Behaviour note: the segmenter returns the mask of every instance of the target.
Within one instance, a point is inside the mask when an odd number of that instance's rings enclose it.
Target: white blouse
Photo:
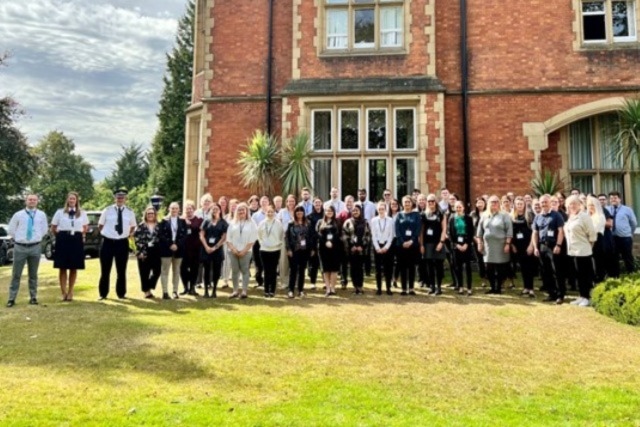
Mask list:
[[[88,224],[88,218],[85,211],[81,211],[80,216],[78,217],[70,217],[69,213],[64,214],[64,209],[58,209],[54,215],[51,224],[57,226],[57,231],[64,231],[83,232],[84,226]]]
[[[279,220],[274,218],[272,221],[265,219],[258,225],[258,238],[260,245],[260,251],[271,252],[281,250],[283,246],[284,233],[282,224]]]
[[[233,221],[229,224],[227,231],[227,243],[233,246],[236,250],[241,251],[249,244],[253,244],[258,238],[257,227],[253,221],[249,219],[249,220],[237,222]]]
[[[384,249],[389,249],[395,237],[395,219],[386,216],[383,218],[376,216],[371,221],[371,232],[373,245],[375,250]],[[384,244],[381,248],[380,244]]]

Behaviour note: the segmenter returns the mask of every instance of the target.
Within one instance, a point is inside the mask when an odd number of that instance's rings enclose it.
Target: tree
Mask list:
[[[263,133],[258,130],[247,143],[247,149],[239,154],[238,164],[240,167],[238,174],[241,178],[241,183],[253,192],[257,194],[270,196],[274,195],[276,183],[281,167],[278,142],[274,136]]]
[[[54,214],[57,209],[63,206],[67,194],[71,191],[78,192],[82,200],[89,200],[93,195],[94,191],[91,171],[93,167],[80,155],[74,153],[75,145],[72,140],[59,131],[52,131],[40,140],[38,144],[32,151],[37,160],[37,167],[36,174],[31,183],[31,189],[41,196],[40,208],[50,216]]]
[[[121,155],[116,161],[116,166],[109,177],[105,178],[105,184],[108,188],[117,189],[115,188],[125,187],[129,190],[143,185],[147,182],[149,173],[149,165],[143,149],[141,145],[133,142],[126,146],[122,146],[123,151]]]
[[[310,180],[311,168],[311,157],[312,151],[309,142],[309,136],[304,131],[297,134],[290,140],[283,143],[281,156],[282,160],[282,170],[281,174],[282,184],[282,192],[284,195],[291,194],[297,195],[305,187],[313,187]]]
[[[614,150],[612,154],[617,157],[623,159],[626,167],[630,166],[635,170],[640,164],[640,98],[631,98],[625,100],[623,104],[617,111],[617,118],[614,122],[613,127],[613,141]]]
[[[0,98],[0,220],[6,220],[16,210],[23,206],[21,197],[34,173],[36,165],[35,159],[30,152],[26,138],[15,125],[15,120],[22,112],[18,104],[10,96]],[[6,65],[7,54],[0,54],[0,67]]]
[[[167,55],[167,61],[166,72],[163,78],[164,86],[158,114],[159,122],[159,128],[152,143],[150,158],[150,188],[157,188],[167,201],[181,201],[183,197],[183,187],[185,136],[185,110],[190,106],[192,83],[193,59],[193,40],[195,5],[194,1],[190,0],[185,14],[179,22],[175,45],[171,53]]]

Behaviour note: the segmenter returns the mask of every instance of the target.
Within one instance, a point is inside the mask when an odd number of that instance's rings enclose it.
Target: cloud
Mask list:
[[[95,179],[100,179],[110,172],[123,144],[133,141],[148,146],[156,130],[158,102],[163,86],[162,78],[166,64],[165,53],[172,48],[177,28],[177,19],[185,12],[186,0],[167,0],[160,2],[149,0],[98,0],[90,2],[82,0],[40,0],[31,2],[0,2],[0,51],[9,50],[12,54],[8,66],[0,71],[0,96],[10,94],[27,110],[27,116],[20,119],[19,126],[33,144],[51,130],[60,130],[75,141],[78,152],[95,166]]]

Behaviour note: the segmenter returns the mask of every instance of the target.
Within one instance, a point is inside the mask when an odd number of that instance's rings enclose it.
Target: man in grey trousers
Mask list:
[[[41,253],[41,242],[48,229],[47,217],[44,212],[37,209],[38,200],[38,196],[34,194],[28,194],[26,198],[26,208],[15,213],[9,223],[9,234],[13,236],[14,242],[14,255],[12,276],[7,307],[13,307],[19,290],[21,277],[26,262],[28,266],[30,301],[30,305],[37,305],[37,277]]]

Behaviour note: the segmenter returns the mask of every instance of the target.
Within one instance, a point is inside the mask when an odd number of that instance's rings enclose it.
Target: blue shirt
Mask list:
[[[402,246],[406,242],[411,240],[412,244],[411,247],[419,247],[419,238],[421,231],[422,224],[421,219],[421,215],[417,212],[413,211],[408,213],[400,212],[395,219],[395,228],[397,243],[398,246]]]
[[[539,243],[543,243],[549,246],[555,246],[558,235],[558,230],[564,226],[564,221],[561,215],[556,211],[551,211],[546,214],[543,213],[536,215],[533,224],[533,230],[538,232]]]
[[[622,204],[617,206],[608,206],[608,209],[612,216],[613,220],[613,235],[619,237],[632,237],[636,227],[637,227],[637,219],[632,209]]]

